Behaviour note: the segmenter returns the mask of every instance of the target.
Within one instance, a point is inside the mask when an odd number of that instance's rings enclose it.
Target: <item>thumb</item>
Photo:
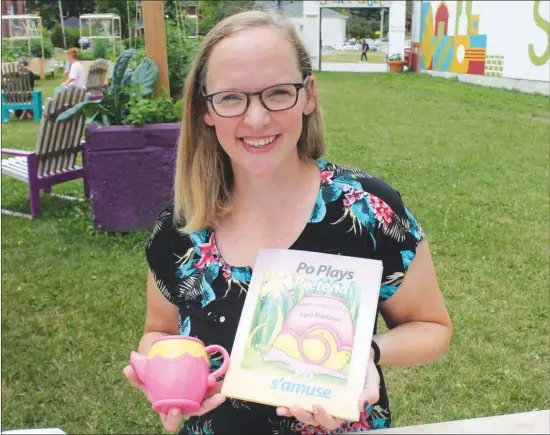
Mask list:
[[[375,365],[372,361],[369,361],[365,385],[365,387],[359,398],[358,404],[360,412],[366,410],[367,406],[375,404],[379,401],[380,395],[380,378],[379,374]]]
[[[161,421],[164,427],[167,432],[174,432],[178,430],[180,426],[182,418],[181,411],[179,408],[170,409],[168,413],[159,413],[160,415]]]

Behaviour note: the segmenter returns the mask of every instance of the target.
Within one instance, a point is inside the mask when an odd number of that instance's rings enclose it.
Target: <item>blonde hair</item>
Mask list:
[[[227,36],[250,28],[267,26],[280,31],[293,46],[295,50],[299,67],[304,79],[312,73],[311,61],[308,52],[297,35],[292,24],[280,15],[259,11],[246,11],[231,16],[219,22],[206,36],[202,42],[185,83],[185,106],[178,146],[174,187],[174,222],[181,232],[187,233],[215,226],[221,217],[231,209],[232,201],[231,190],[233,174],[228,156],[218,142],[214,128],[206,125],[203,120],[207,107],[203,97],[203,88],[206,82],[208,60],[215,45]],[[324,153],[324,124],[321,110],[316,100],[315,107],[311,114],[303,116],[302,132],[298,142],[299,157],[304,160],[316,160]]]
[[[78,50],[75,48],[71,48],[67,50],[67,54],[76,59],[78,56]]]

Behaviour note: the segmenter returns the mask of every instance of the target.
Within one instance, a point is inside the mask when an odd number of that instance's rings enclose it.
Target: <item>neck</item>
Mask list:
[[[314,162],[307,163],[296,156],[296,159],[289,162],[268,176],[262,177],[255,177],[240,171],[236,168],[233,169],[234,177],[233,193],[234,201],[234,213],[243,210],[258,209],[259,206],[263,211],[276,210],[288,201],[289,196],[295,196],[300,190],[300,186],[305,188],[308,184],[307,181],[319,177],[318,169]]]

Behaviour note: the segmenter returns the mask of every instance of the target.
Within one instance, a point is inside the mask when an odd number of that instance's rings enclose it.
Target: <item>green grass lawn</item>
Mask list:
[[[397,188],[422,225],[430,242],[441,286],[455,327],[451,350],[436,364],[415,368],[389,368],[385,370],[395,426],[434,422],[550,408],[548,380],[549,260],[549,98],[481,87],[419,75],[361,74],[320,72],[318,86],[327,125],[327,160],[368,170]],[[93,231],[89,204],[42,195],[43,216],[33,221],[2,215],[2,430],[33,427],[59,427],[69,433],[158,433],[163,428],[143,396],[128,385],[121,372],[142,334],[145,311],[146,262],[143,253],[150,231],[140,231],[123,237]],[[2,126],[2,147],[34,149],[38,123],[13,121]],[[29,212],[26,184],[2,176],[2,208]],[[54,192],[83,197],[81,180],[55,188]],[[59,82],[59,78],[38,85],[48,93]]]
[[[322,55],[322,62],[331,63],[331,62],[338,63],[360,63],[361,55],[361,51],[338,51],[332,50]],[[367,54],[367,58],[369,63],[386,63],[386,58],[385,54],[381,52],[369,51]]]

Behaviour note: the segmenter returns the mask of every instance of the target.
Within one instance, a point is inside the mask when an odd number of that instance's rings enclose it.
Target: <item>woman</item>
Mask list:
[[[382,181],[360,170],[348,169],[319,159],[324,149],[323,122],[309,56],[292,27],[283,18],[254,10],[232,16],[217,24],[204,39],[186,83],[186,107],[178,150],[174,205],[161,212],[146,251],[150,268],[147,287],[147,312],[145,330],[137,351],[146,355],[154,339],[165,334],[185,334],[198,337],[206,344],[220,344],[230,352],[257,252],[263,248],[289,248],[381,259],[384,266],[384,281],[381,289],[379,309],[392,330],[374,336],[366,386],[359,399],[360,422],[344,422],[330,416],[319,406],[311,414],[298,406],[274,407],[224,398],[220,393],[221,381],[212,389],[196,415],[187,416],[181,433],[248,434],[304,434],[358,431],[390,426],[390,411],[380,365],[416,366],[436,359],[446,351],[451,337],[451,325],[437,282],[429,250],[421,230],[396,191]],[[182,416],[176,411],[160,415],[166,431],[178,430]],[[123,370],[132,385],[143,389],[130,365]]]

